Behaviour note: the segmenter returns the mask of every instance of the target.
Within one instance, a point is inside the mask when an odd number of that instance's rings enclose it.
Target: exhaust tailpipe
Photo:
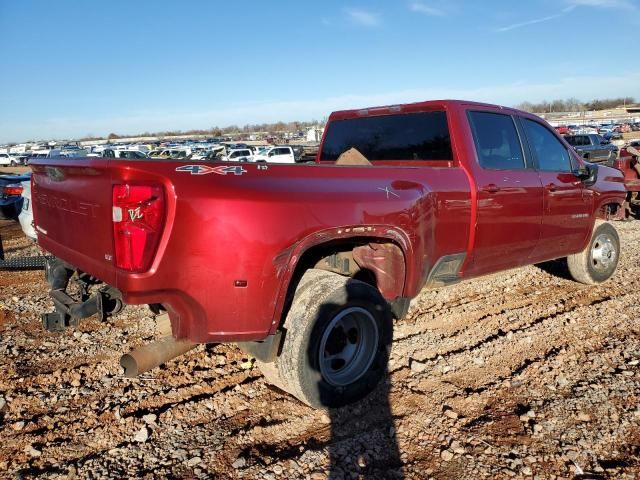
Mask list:
[[[195,348],[198,344],[187,341],[177,340],[172,336],[166,336],[150,344],[138,348],[122,356],[120,360],[120,364],[124,369],[124,373],[125,377],[132,378],[163,364],[166,362]]]

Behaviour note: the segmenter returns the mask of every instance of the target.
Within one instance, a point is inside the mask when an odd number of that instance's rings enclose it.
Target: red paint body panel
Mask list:
[[[478,164],[466,114],[468,108],[502,111],[525,116],[529,114],[487,105],[455,101],[441,101],[355,111],[333,112],[329,121],[367,115],[446,109],[453,152],[453,161],[425,162],[414,161],[374,162],[374,166],[338,166],[323,162],[309,165],[243,164],[243,175],[197,174],[175,170],[186,163],[169,160],[135,161],[112,159],[45,159],[32,161],[34,211],[41,247],[120,290],[128,304],[161,303],[169,310],[175,336],[198,342],[257,340],[277,330],[289,284],[300,257],[311,247],[341,238],[386,239],[400,247],[405,260],[402,286],[385,285],[385,292],[401,291],[404,298],[418,295],[437,260],[446,255],[466,253],[460,277],[465,278],[552,257],[539,243],[545,231],[542,184],[535,171],[524,171],[520,181],[494,196],[479,189],[487,183],[503,182],[504,173],[483,171]],[[162,186],[165,193],[165,226],[151,268],[143,273],[128,273],[113,266],[112,185],[124,183]],[[548,230],[561,240],[588,236],[598,206],[592,194],[579,209],[588,213],[588,220],[567,229],[562,226],[563,217],[573,212],[577,196],[569,209],[559,200],[558,217],[548,223]],[[610,182],[602,179],[589,191],[597,191],[598,199],[621,203],[625,200],[621,174],[601,166]],[[560,256],[583,249],[583,242],[555,255]],[[246,287],[235,287],[235,280],[247,281]]]
[[[625,184],[628,191],[635,192],[640,191],[640,179],[637,172],[633,167],[634,164],[640,160],[629,153],[625,148],[621,148],[618,160],[614,164],[624,175]]]

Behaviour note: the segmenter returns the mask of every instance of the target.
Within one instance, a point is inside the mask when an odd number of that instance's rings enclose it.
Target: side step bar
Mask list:
[[[55,257],[49,256],[31,256],[27,257],[16,257],[0,260],[0,270],[32,270],[45,269],[47,261],[51,260]]]

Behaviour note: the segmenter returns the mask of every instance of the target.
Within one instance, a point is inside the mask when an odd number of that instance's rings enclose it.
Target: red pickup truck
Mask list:
[[[316,160],[309,164],[239,163],[87,158],[32,160],[35,223],[41,246],[59,259],[51,262],[47,274],[57,312],[42,316],[47,329],[62,329],[96,313],[103,319],[127,304],[149,304],[154,311],[169,313],[172,336],[151,353],[151,366],[178,354],[194,342],[237,342],[256,358],[268,379],[312,406],[338,406],[357,400],[371,391],[384,373],[392,336],[392,319],[404,316],[410,300],[426,287],[440,287],[481,275],[566,256],[570,273],[579,282],[596,283],[607,280],[616,270],[620,248],[617,232],[606,220],[621,218],[626,191],[620,171],[584,162],[553,128],[536,116],[509,108],[463,101],[430,101],[419,103],[334,112],[330,117]],[[66,291],[73,274],[82,285],[80,299]]]

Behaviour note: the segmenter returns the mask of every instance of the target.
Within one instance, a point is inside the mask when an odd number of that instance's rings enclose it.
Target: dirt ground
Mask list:
[[[388,380],[363,402],[334,412],[315,411],[266,383],[258,370],[233,345],[202,346],[135,380],[121,377],[119,355],[153,339],[155,324],[147,307],[129,307],[105,324],[90,318],[77,329],[58,334],[43,331],[39,314],[51,310],[42,271],[0,272],[0,478],[262,478],[266,479],[381,478],[536,478],[631,479],[640,477],[640,221],[617,224],[624,250],[617,274],[607,284],[591,287],[568,281],[563,265],[557,262],[510,271],[443,289],[423,292],[412,304],[408,318],[396,324]],[[15,223],[0,221],[0,230],[8,256],[34,251]]]

